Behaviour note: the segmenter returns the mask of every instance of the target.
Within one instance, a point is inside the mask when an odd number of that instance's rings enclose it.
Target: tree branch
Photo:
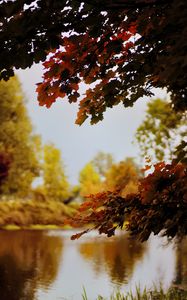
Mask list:
[[[97,8],[99,8],[108,11],[106,10],[111,10],[116,9],[114,10],[124,9],[122,10],[131,9],[141,9],[155,5],[160,5],[171,4],[172,1],[168,0],[155,0],[145,1],[147,0],[142,1],[138,1],[126,0],[127,1],[122,0],[114,1],[115,0],[110,0],[110,2],[106,1],[108,2],[98,1],[88,0],[84,0],[84,2],[94,7],[97,6]]]

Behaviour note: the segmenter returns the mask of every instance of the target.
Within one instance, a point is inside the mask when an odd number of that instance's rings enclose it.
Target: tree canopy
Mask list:
[[[91,116],[91,122],[95,123],[103,118],[103,114],[107,107],[112,107],[120,102],[127,106],[132,106],[137,99],[145,95],[151,96],[153,87],[166,88],[171,94],[172,106],[177,110],[186,110],[187,89],[186,85],[187,79],[187,56],[186,52],[187,44],[186,36],[187,24],[187,6],[185,0],[125,0],[111,1],[86,0],[82,1],[72,0],[25,0],[6,1],[2,0],[0,12],[1,29],[0,34],[0,77],[6,79],[13,74],[14,68],[25,68],[41,61],[45,61],[48,54],[54,52],[44,64],[45,70],[43,83],[39,84],[37,90],[39,94],[38,99],[40,104],[48,107],[59,97],[68,96],[69,102],[76,102],[81,99],[78,115],[76,123],[81,124],[85,119]],[[85,96],[81,98],[79,92],[79,87],[81,80],[88,84],[95,82],[94,86],[88,88]]]

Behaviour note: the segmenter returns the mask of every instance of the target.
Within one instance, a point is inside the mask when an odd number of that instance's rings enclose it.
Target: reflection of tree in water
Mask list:
[[[180,285],[186,289],[187,289],[187,238],[184,238],[183,240],[176,245],[176,275],[174,283],[180,286]]]
[[[79,250],[83,257],[88,260],[93,262],[93,267],[96,273],[100,273],[105,268],[112,281],[122,285],[131,275],[135,266],[136,262],[141,259],[145,251],[145,244],[140,243],[128,237],[128,235],[121,235],[113,238],[107,239],[108,238],[95,240],[91,242],[85,242],[81,244]]]
[[[46,235],[41,231],[34,232],[30,231],[7,232],[1,231],[0,236],[0,299],[5,300],[35,300],[35,292],[38,287],[47,288],[55,279],[57,275],[59,262],[61,257],[63,246],[61,237],[51,236]]]

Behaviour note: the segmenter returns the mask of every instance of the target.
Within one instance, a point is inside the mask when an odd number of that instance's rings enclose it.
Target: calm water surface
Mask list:
[[[71,231],[15,231],[11,232],[0,231],[0,300],[47,300],[70,299],[78,300],[82,298],[83,285],[86,289],[89,300],[95,300],[98,294],[107,297],[117,288],[124,290],[134,290],[137,285],[150,287],[162,284],[165,289],[169,288],[173,283],[187,287],[187,240],[185,240],[179,245],[167,244],[165,240],[157,237],[153,237],[146,243],[141,244],[134,240],[130,239],[127,234],[119,233],[116,237],[108,239],[93,233],[84,237],[77,241],[70,241]]]

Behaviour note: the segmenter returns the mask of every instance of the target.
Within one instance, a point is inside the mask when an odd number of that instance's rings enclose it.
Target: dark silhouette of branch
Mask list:
[[[97,8],[103,9],[107,11],[107,10],[111,10],[115,9],[116,10],[123,9],[121,10],[132,9],[141,9],[153,6],[162,5],[171,4],[172,1],[166,0],[155,0],[145,1],[147,0],[142,1],[138,1],[126,0],[128,1],[118,0],[119,1],[111,0],[106,2],[102,1],[103,2],[99,1],[85,0],[84,2],[94,7],[97,5]]]

